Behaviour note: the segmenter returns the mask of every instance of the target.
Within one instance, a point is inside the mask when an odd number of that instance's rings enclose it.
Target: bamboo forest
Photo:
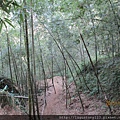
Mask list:
[[[29,115],[31,120],[42,120],[41,116],[48,115],[120,115],[120,0],[0,0],[0,115]]]

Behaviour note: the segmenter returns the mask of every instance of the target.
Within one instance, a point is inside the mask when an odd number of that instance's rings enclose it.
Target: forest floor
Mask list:
[[[75,96],[77,96],[75,90],[75,86],[73,83],[71,86],[69,89],[69,90],[71,97],[71,103],[69,98],[68,97],[67,102],[68,104],[66,109],[66,92],[64,88],[63,90],[62,83],[62,78],[60,76],[56,76],[55,78],[54,76],[54,82],[56,93],[55,95],[54,87],[52,85],[52,79],[47,79],[48,84],[49,88],[47,91],[46,98],[47,102],[47,106],[45,108],[44,103],[44,95],[38,96],[39,107],[40,109],[40,113],[42,113],[42,115],[102,115],[109,114],[108,110],[105,103],[103,103],[94,96],[89,97],[81,92],[80,95],[82,99],[85,110],[83,113],[82,109],[81,104],[78,97]],[[18,115],[23,114],[18,107],[14,109],[12,107],[6,106],[2,109],[1,107],[0,110],[0,115]]]
[[[47,92],[47,98],[46,96],[47,101],[47,105],[44,110],[41,111],[43,111],[42,114],[45,115],[100,115],[109,114],[107,108],[106,109],[106,104],[101,102],[102,101],[98,100],[97,99],[95,96],[89,97],[86,95],[82,93],[80,93],[80,95],[82,99],[84,105],[85,111],[83,112],[79,98],[80,97],[75,97],[77,96],[75,90],[75,86],[73,83],[70,87],[69,90],[71,98],[71,103],[69,98],[68,96],[67,102],[68,104],[66,109],[66,93],[65,89],[62,88],[62,78],[58,76],[57,76],[55,77],[54,78],[54,82],[56,93],[56,95],[54,89],[52,86],[52,80],[50,79],[48,79],[48,86],[51,86]]]

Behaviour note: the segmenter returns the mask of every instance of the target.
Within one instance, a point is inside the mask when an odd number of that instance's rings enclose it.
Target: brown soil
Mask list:
[[[22,115],[22,113],[20,109],[21,108],[16,107],[14,108],[10,106],[7,105],[3,108],[0,107],[0,115]]]
[[[39,107],[40,109],[40,113],[42,113],[42,115],[102,115],[109,114],[108,109],[106,107],[105,103],[103,103],[99,100],[98,100],[94,97],[89,97],[81,92],[80,95],[82,99],[84,106],[85,110],[83,113],[82,109],[81,104],[78,97],[75,96],[77,96],[75,91],[75,87],[73,83],[69,89],[70,94],[71,98],[71,102],[68,96],[67,102],[68,104],[66,109],[66,98],[65,89],[62,88],[62,78],[58,76],[55,77],[54,78],[54,82],[56,93],[56,95],[54,89],[52,85],[52,80],[50,79],[47,80],[49,88],[48,88],[46,96],[47,104],[46,108],[44,102],[44,95],[38,96]],[[23,114],[20,110],[19,108],[14,109],[8,106],[5,106],[4,109],[0,109],[0,115],[8,114],[9,115],[19,115]]]
[[[81,93],[81,95],[80,93],[85,109],[84,113],[82,110],[81,104],[78,97],[74,97],[77,96],[75,91],[75,87],[73,83],[69,89],[69,90],[71,97],[71,103],[69,98],[68,97],[67,102],[68,104],[66,109],[66,97],[65,90],[63,90],[62,85],[62,78],[58,76],[55,77],[54,78],[54,82],[56,93],[56,95],[53,87],[49,87],[49,90],[47,92],[47,98],[46,96],[47,102],[47,106],[45,108],[39,109],[41,110],[43,115],[95,115],[108,114],[108,111],[106,109],[106,105],[99,100],[98,100],[94,97],[90,97],[90,98],[86,96],[87,95]],[[50,79],[48,79],[48,86],[52,86],[52,80]]]

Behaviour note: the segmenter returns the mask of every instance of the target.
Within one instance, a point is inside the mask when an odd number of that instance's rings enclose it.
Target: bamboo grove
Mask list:
[[[16,84],[19,90],[20,96],[28,96],[29,105],[28,110],[26,113],[27,114],[39,115],[33,117],[35,119],[39,118],[42,113],[39,109],[37,94],[38,88],[36,84],[37,81],[44,80],[44,107],[47,105],[46,94],[48,86],[47,81],[48,78],[51,78],[55,93],[56,92],[53,77],[58,75],[62,77],[63,83],[63,87],[65,87],[66,93],[66,109],[68,105],[67,98],[67,94],[71,100],[69,89],[72,80],[75,85],[77,90],[80,87],[85,88],[90,92],[92,90],[86,79],[85,75],[82,69],[82,66],[87,66],[88,63],[90,63],[96,79],[96,85],[98,94],[101,93],[103,94],[105,100],[109,100],[106,94],[100,78],[98,69],[96,68],[99,66],[98,62],[100,58],[112,58],[112,63],[116,62],[115,56],[120,54],[120,49],[120,4],[119,0],[75,0],[77,1],[69,0],[15,0],[1,0],[0,7],[0,16],[1,14],[0,23],[0,75],[12,79],[12,84]],[[79,96],[79,100],[82,107],[84,113],[84,108],[80,93],[77,91],[77,95]],[[109,110],[110,114],[112,114],[111,106],[107,106]]]

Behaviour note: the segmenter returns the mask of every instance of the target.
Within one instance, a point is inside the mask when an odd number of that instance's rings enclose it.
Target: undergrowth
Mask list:
[[[120,86],[119,88],[120,84],[120,56],[116,56],[114,59],[114,63],[112,57],[111,59],[106,58],[102,58],[98,60],[97,67],[95,61],[93,61],[94,65],[98,72],[98,76],[100,80],[101,84],[105,91],[108,97],[111,101],[119,101],[120,99]],[[90,93],[89,91],[89,95],[96,95],[96,93],[99,99],[101,96],[101,99],[104,97],[99,95],[101,94],[97,94],[98,92],[96,81],[97,81],[93,68],[91,65],[91,63],[86,64],[88,65],[82,66],[82,73],[84,76],[86,80],[87,84],[89,87],[91,91]],[[86,86],[83,86],[82,89],[82,91],[86,92],[87,90]],[[82,80],[82,77],[81,78]]]

